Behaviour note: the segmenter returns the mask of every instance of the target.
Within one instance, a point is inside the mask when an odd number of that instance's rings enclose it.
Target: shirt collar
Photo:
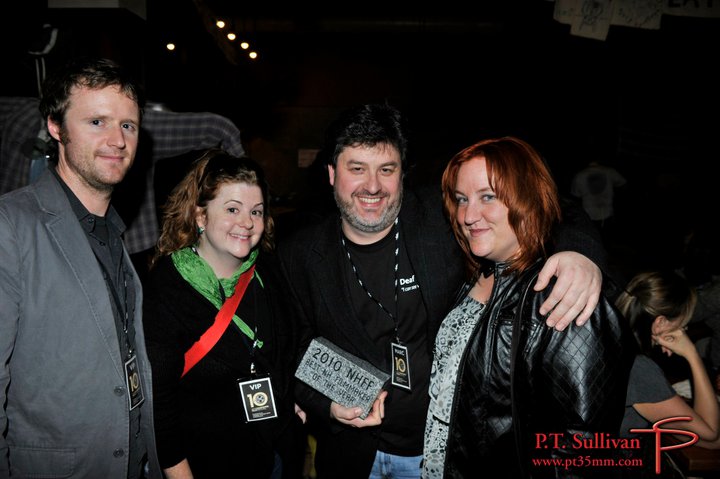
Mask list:
[[[96,216],[90,213],[75,194],[59,175],[56,167],[51,165],[49,169],[63,189],[71,205],[72,210],[86,231],[92,232],[94,228],[95,222],[89,222],[87,218]],[[108,224],[113,224],[119,231],[121,235],[126,228],[122,220],[115,210],[112,205],[110,205],[105,217],[107,220]]]

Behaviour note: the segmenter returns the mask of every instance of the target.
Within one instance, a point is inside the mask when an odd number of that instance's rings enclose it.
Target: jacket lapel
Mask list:
[[[330,221],[326,221],[320,233],[311,247],[311,251],[315,258],[310,269],[312,277],[308,279],[318,286],[320,292],[328,309],[338,335],[344,338],[343,344],[337,344],[345,349],[352,345],[356,345],[357,350],[348,352],[363,357],[378,367],[383,367],[384,355],[381,349],[368,335],[360,318],[358,318],[352,306],[350,286],[345,278],[346,264],[347,259],[339,238],[340,230],[335,217]]]
[[[83,294],[83,298],[68,298],[69,300],[86,302],[94,323],[120,375],[124,367],[119,353],[117,332],[114,321],[105,319],[113,315],[108,292],[105,281],[94,254],[61,186],[49,171],[38,179],[36,192],[40,208],[47,214],[45,224],[51,239],[67,262]]]
[[[420,291],[430,322],[438,316],[437,307],[433,301],[433,296],[429,289],[432,283],[430,276],[433,274],[433,268],[443,266],[433,264],[433,258],[427,255],[426,251],[440,251],[441,245],[437,244],[437,236],[421,231],[421,227],[425,224],[419,214],[418,200],[413,192],[406,189],[404,193],[404,199],[400,214],[400,221],[401,233],[404,237],[403,244],[407,249],[407,254],[413,270],[417,277],[417,281],[420,286]]]

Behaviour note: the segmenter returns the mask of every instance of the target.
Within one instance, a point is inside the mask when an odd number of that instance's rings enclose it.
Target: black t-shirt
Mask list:
[[[388,384],[389,394],[385,401],[385,416],[380,431],[379,450],[396,455],[422,455],[424,429],[428,400],[427,393],[431,364],[427,340],[427,317],[420,290],[420,286],[417,282],[402,237],[396,242],[394,228],[388,235],[378,242],[368,245],[357,245],[345,239],[352,261],[365,288],[361,286],[349,260],[345,272],[352,295],[351,299],[356,317],[360,319],[369,335],[382,350],[385,359],[382,369],[391,373],[391,342],[395,341],[395,329],[397,321],[398,336],[402,344],[408,348],[411,392]],[[397,304],[395,300],[395,267],[398,263],[398,273]],[[394,318],[380,306],[378,302],[392,314]]]

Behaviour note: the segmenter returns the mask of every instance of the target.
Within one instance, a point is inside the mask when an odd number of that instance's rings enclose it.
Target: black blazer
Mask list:
[[[339,214],[331,214],[316,224],[294,232],[278,245],[278,255],[290,286],[290,292],[297,307],[298,327],[300,335],[298,361],[314,336],[323,336],[345,350],[381,368],[386,360],[387,349],[372,341],[360,320],[352,314],[351,293],[344,275],[347,259],[340,239],[341,231]],[[462,255],[443,212],[438,190],[418,194],[406,188],[400,213],[400,233],[420,289],[428,320],[428,351],[431,352],[435,336],[440,324],[451,305],[456,290],[463,281]],[[364,471],[357,475],[367,477],[376,449],[373,428],[356,429],[355,439],[343,435],[351,444],[333,445],[353,452],[352,463],[344,465],[347,471]],[[296,399],[303,409],[336,432],[347,427],[329,418],[330,399],[298,381],[296,388]]]
[[[387,351],[373,342],[367,334],[361,321],[352,315],[351,292],[344,276],[347,259],[340,240],[341,231],[339,215],[330,215],[317,224],[302,229],[287,237],[278,247],[278,255],[290,286],[290,292],[299,310],[300,356],[304,352],[311,339],[318,336],[323,336],[347,351],[368,361],[378,367],[382,367]],[[462,257],[449,225],[444,216],[437,194],[421,196],[405,189],[400,215],[401,233],[413,270],[417,277],[429,321],[428,328],[430,340],[434,338],[440,323],[451,305],[454,292],[462,282]],[[310,412],[326,416],[331,402],[320,395],[305,391],[299,399]],[[319,396],[326,400],[318,402]]]

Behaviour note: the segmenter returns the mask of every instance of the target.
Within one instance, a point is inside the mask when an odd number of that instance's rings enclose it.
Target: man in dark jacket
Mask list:
[[[317,450],[315,464],[319,478],[420,477],[425,418],[428,402],[427,390],[435,335],[463,279],[463,260],[444,214],[439,190],[416,192],[403,189],[403,177],[407,170],[406,141],[400,113],[389,105],[365,105],[345,111],[329,128],[324,153],[339,212],[314,225],[296,231],[279,244],[278,251],[299,316],[301,355],[313,338],[321,336],[354,355],[389,373],[392,377],[365,419],[358,404],[340,405],[299,381],[296,388],[297,402],[316,425]],[[554,274],[559,278],[540,314],[551,312],[546,324],[562,329],[574,320],[584,324],[598,300],[601,280],[600,268],[579,253],[565,251],[549,258],[535,287],[541,290]],[[600,241],[573,230],[571,245],[558,244],[559,248],[581,250],[590,257],[602,258]],[[400,362],[409,365],[407,376],[392,368]]]

